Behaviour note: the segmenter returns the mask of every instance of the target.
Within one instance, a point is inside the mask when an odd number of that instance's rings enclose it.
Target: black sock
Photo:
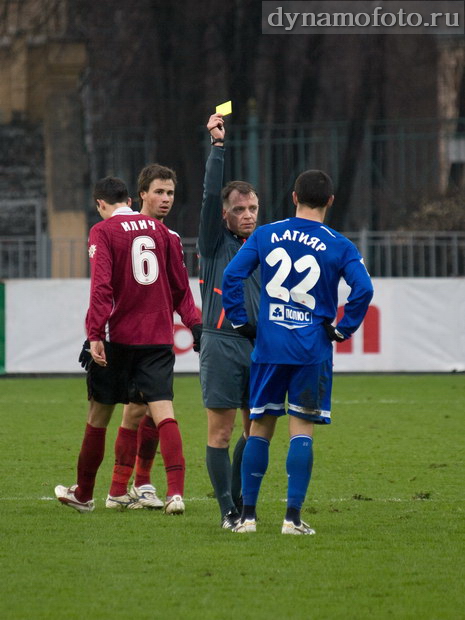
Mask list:
[[[300,513],[300,509],[292,507],[288,507],[286,513],[285,519],[288,521],[292,521],[295,525],[300,525],[301,523]]]
[[[241,475],[242,456],[247,441],[242,433],[235,446],[233,455],[232,466],[231,491],[232,499],[236,507],[240,511],[242,504]]]
[[[231,466],[228,448],[216,448],[207,446],[206,453],[206,462],[209,475],[222,516],[231,511],[235,511],[235,507],[231,495]]]
[[[241,521],[250,520],[255,520],[256,518],[256,506],[254,505],[244,505],[242,510]]]

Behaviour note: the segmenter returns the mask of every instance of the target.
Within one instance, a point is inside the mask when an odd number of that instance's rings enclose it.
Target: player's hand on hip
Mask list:
[[[101,366],[107,366],[106,354],[103,341],[90,341],[90,352],[94,361]]]
[[[254,326],[249,323],[245,323],[245,324],[234,328],[240,335],[244,337],[249,339],[252,343],[253,344],[256,337],[256,326]]]
[[[221,114],[214,114],[211,115],[207,124],[207,128],[212,138],[217,139],[224,139],[225,135],[224,121]]]
[[[331,341],[342,342],[346,339],[344,335],[340,332],[330,323],[326,321],[323,325],[329,338]]]

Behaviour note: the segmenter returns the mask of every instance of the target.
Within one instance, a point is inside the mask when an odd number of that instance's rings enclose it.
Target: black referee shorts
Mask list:
[[[150,402],[164,400],[173,400],[173,372],[175,357],[171,346],[167,345],[140,348],[105,342],[104,344],[108,364],[104,368],[92,361],[87,376],[88,399],[92,398],[99,403],[111,405],[119,403],[126,404],[130,402]]]

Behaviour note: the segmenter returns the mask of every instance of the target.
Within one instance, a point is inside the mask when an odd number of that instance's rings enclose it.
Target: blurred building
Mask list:
[[[0,126],[1,140],[0,181],[3,191],[0,205],[2,237],[10,226],[11,235],[21,231],[43,245],[41,261],[50,263],[41,265],[39,272],[49,272],[53,277],[84,276],[88,273],[84,242],[87,235],[86,199],[87,183],[87,163],[83,138],[83,116],[79,87],[86,64],[85,44],[75,38],[69,24],[69,1],[45,2],[41,0],[23,0],[2,2],[2,24],[0,44]],[[22,218],[24,229],[9,224]],[[47,245],[52,251],[47,253]]]
[[[379,248],[397,243],[393,231],[412,227],[412,215],[433,201],[440,212],[443,198],[463,193],[465,186],[465,38],[456,36],[413,35],[275,36],[260,34],[260,4],[253,0],[222,4],[191,0],[170,4],[162,0],[0,0],[0,277],[87,276],[86,238],[89,226],[98,219],[89,197],[94,180],[108,174],[121,176],[135,195],[137,172],[153,160],[175,168],[179,177],[175,206],[166,223],[184,236],[191,273],[195,273],[195,243],[201,199],[204,159],[209,147],[204,125],[215,105],[232,97],[234,112],[228,123],[226,179],[245,178],[259,187],[262,221],[287,217],[291,212],[290,194],[295,177],[305,168],[324,168],[335,179],[337,192],[329,223],[371,247],[379,274],[406,274],[400,269],[393,270]],[[448,217],[445,209],[442,230],[461,230],[460,219]],[[440,239],[452,255],[461,257],[461,241]],[[416,249],[405,243],[415,244],[414,231],[401,248],[414,261]],[[439,241],[424,236],[421,243],[434,249]],[[462,271],[454,258],[453,274]]]

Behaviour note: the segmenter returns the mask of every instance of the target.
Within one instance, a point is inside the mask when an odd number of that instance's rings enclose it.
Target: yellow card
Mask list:
[[[232,101],[228,101],[224,103],[217,106],[216,107],[216,113],[222,114],[224,116],[228,115],[232,113]]]

